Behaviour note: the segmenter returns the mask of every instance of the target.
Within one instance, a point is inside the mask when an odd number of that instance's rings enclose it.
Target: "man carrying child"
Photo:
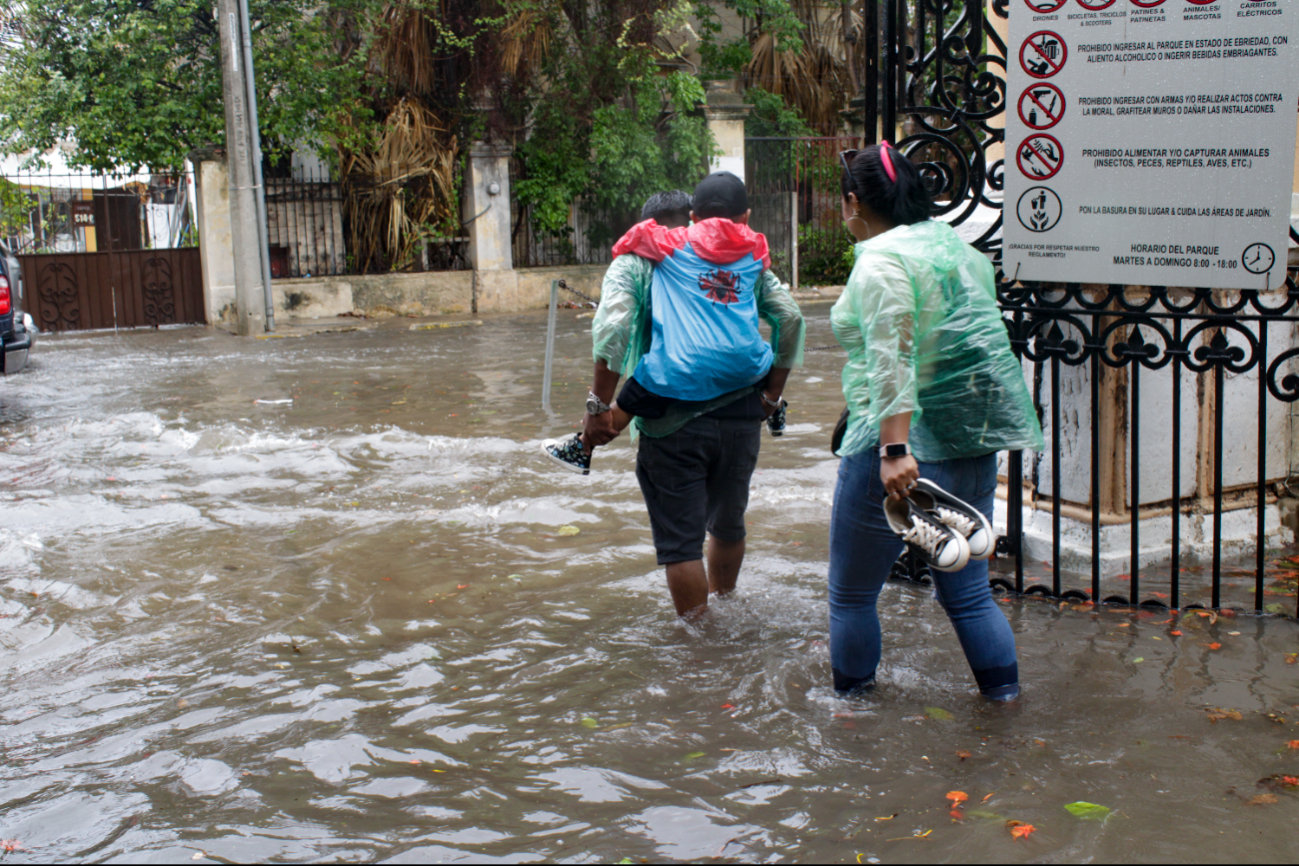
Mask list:
[[[611,442],[631,422],[640,435],[636,473],[649,511],[658,564],[666,566],[668,584],[678,615],[697,616],[706,610],[709,592],[725,595],[735,588],[745,552],[745,513],[764,419],[785,411],[782,395],[790,369],[801,364],[805,331],[802,312],[772,271],[765,237],[747,227],[750,213],[744,183],[730,172],[717,172],[702,180],[691,199],[690,226],[673,227],[673,194],[661,194],[647,204],[645,219],[614,245],[615,258],[604,279],[600,305],[592,325],[595,371],[582,433],[565,442],[546,442],[548,456],[578,471],[589,471],[591,449]],[[772,328],[770,344],[759,333],[760,319]],[[630,376],[614,402],[618,381],[625,374]]]

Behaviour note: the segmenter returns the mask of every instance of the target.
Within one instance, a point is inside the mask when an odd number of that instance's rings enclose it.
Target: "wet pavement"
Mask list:
[[[627,440],[599,452],[590,479],[557,471],[539,457],[536,440],[572,429],[589,383],[589,320],[562,313],[553,417],[538,410],[545,315],[484,318],[455,327],[411,331],[404,321],[366,330],[247,342],[204,329],[42,337],[28,373],[0,382],[0,855],[7,861],[542,861],[699,860],[847,862],[1102,860],[1296,860],[1299,807],[1299,629],[1289,619],[1095,610],[1074,604],[1004,600],[1019,643],[1025,695],[1016,707],[991,706],[978,699],[949,625],[922,587],[891,585],[882,599],[887,644],[879,691],[861,702],[836,701],[828,687],[825,592],[828,516],[836,463],[824,446],[840,405],[837,352],[814,353],[792,381],[790,429],[782,441],[766,440],[752,495],[750,554],[738,593],[698,627],[676,622],[652,549]],[[830,344],[826,305],[810,306],[811,345]],[[953,816],[948,792],[968,795]]]

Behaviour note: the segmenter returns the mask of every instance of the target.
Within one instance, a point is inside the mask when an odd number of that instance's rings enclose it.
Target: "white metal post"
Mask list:
[[[560,280],[552,280],[551,293],[549,307],[546,346],[544,365],[542,396],[543,407],[547,412],[551,411],[550,397],[552,381],[554,348],[556,332],[558,291]]]
[[[791,213],[791,270],[790,283],[793,291],[798,291],[799,285],[798,233],[799,227],[799,195],[797,190],[790,193]]]

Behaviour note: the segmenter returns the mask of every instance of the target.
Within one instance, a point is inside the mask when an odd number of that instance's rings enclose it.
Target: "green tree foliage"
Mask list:
[[[0,95],[8,121],[0,131],[0,144],[7,152],[44,151],[64,139],[77,142],[70,163],[99,170],[179,167],[190,149],[224,142],[219,36],[211,0],[8,0],[2,9],[16,32],[0,60]],[[261,125],[270,151],[279,143],[355,134],[356,126],[341,122],[365,111],[358,89],[364,67],[363,37],[350,35],[348,23],[368,0],[250,0]]]

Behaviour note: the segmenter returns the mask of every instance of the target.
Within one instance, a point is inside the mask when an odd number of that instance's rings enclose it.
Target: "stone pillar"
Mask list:
[[[726,170],[745,180],[745,135],[744,122],[754,106],[745,103],[736,91],[733,82],[712,81],[708,83],[706,103],[703,108],[708,126],[722,152],[721,156],[714,157],[709,168],[713,171]]]
[[[206,316],[209,326],[236,323],[236,288],[229,186],[230,182],[225,150],[216,146],[191,152],[189,159],[194,164],[197,224]]]
[[[477,271],[512,270],[509,172],[510,147],[477,142],[470,148],[468,174],[466,179],[463,217],[469,233],[469,254],[472,267]]]
[[[462,215],[469,235],[468,253],[474,273],[472,308],[474,312],[501,311],[518,308],[518,284],[512,261],[509,168],[510,147],[477,142],[470,148]]]

